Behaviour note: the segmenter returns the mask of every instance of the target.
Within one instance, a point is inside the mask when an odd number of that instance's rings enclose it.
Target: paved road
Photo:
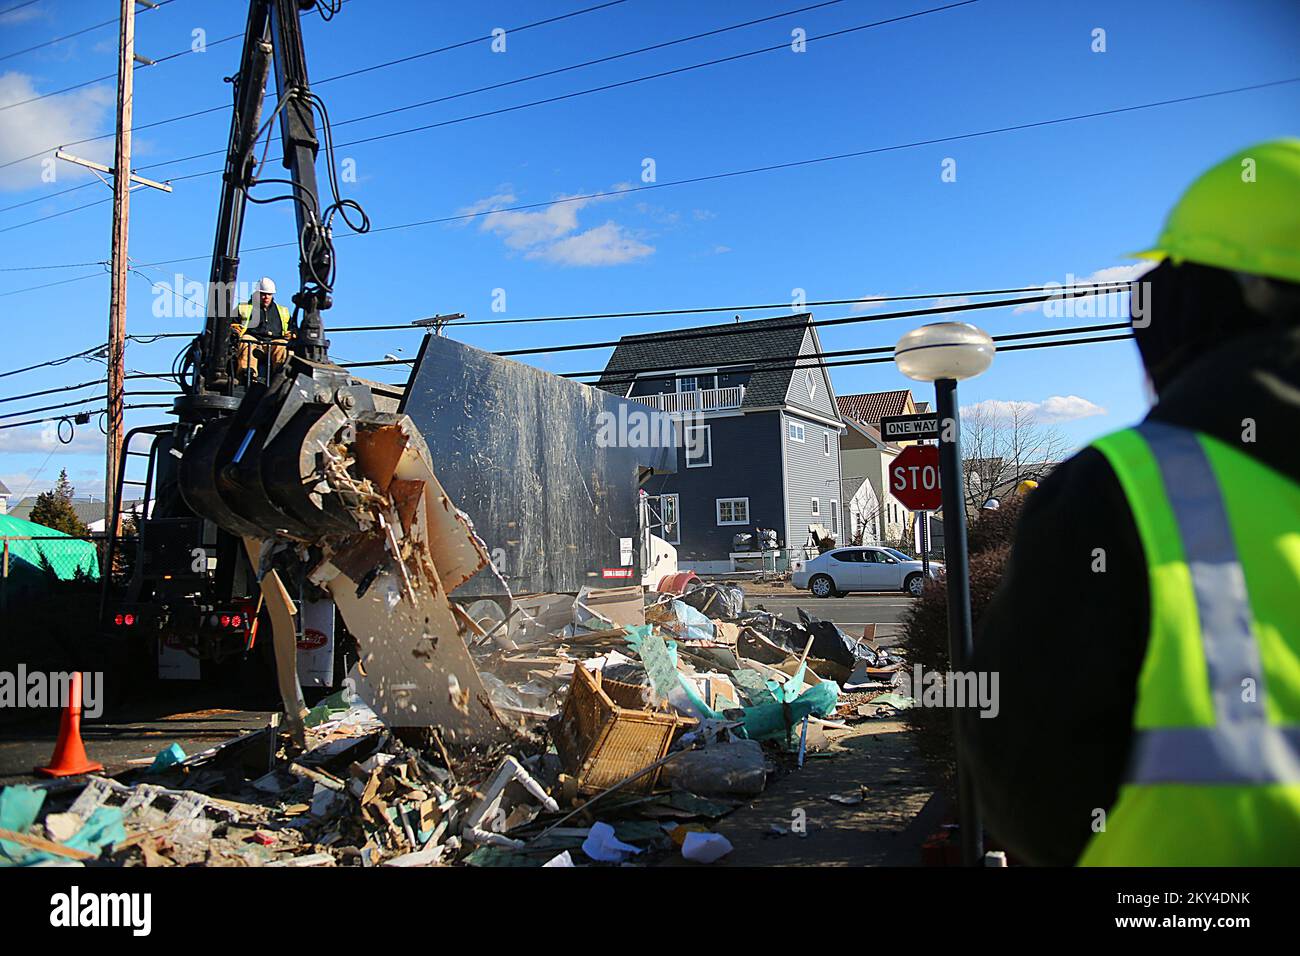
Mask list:
[[[797,609],[801,607],[815,617],[833,621],[850,632],[856,629],[859,635],[863,624],[877,623],[877,638],[883,639],[896,637],[903,618],[914,599],[900,593],[853,594],[843,598],[817,599],[804,590],[778,596],[746,595],[746,606],[763,608],[791,620],[797,620]]]
[[[245,695],[207,688],[182,687],[179,683],[142,699],[138,698],[109,709],[98,719],[82,718],[82,735],[89,757],[104,764],[108,773],[119,772],[149,761],[159,751],[175,741],[189,754],[198,753],[230,738],[265,726],[271,714],[267,709],[242,709],[250,703]],[[59,726],[58,712],[42,711],[25,720],[0,726],[0,786],[37,780],[31,773],[33,766],[47,764],[53,752]],[[259,701],[254,705],[269,706]]]

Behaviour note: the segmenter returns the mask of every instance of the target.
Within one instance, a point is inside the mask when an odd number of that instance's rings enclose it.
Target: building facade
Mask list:
[[[622,338],[601,377],[600,387],[673,415],[678,431],[678,473],[652,477],[645,487],[666,523],[665,537],[678,548],[679,566],[705,572],[732,571],[737,535],[773,531],[782,552],[804,549],[811,526],[821,526],[842,539],[840,436],[843,426],[828,373],[817,364],[822,350],[809,314],[790,316]]]

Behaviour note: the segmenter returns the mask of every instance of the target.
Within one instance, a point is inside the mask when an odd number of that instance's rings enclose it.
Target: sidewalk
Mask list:
[[[827,730],[832,742],[830,749],[808,757],[804,768],[772,779],[765,793],[719,822],[717,829],[734,845],[734,851],[714,866],[919,866],[921,842],[939,825],[943,798],[937,796],[928,771],[901,721],[872,719],[853,726],[847,731]],[[827,799],[838,794],[853,799],[861,793],[862,803],[843,805]],[[804,836],[793,829],[801,816],[807,822]],[[679,857],[668,865],[682,863]]]

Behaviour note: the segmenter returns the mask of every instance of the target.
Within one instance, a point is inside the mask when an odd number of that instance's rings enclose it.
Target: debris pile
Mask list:
[[[357,690],[367,683],[364,665],[354,669],[345,688],[305,714],[305,747],[276,724],[191,757],[172,744],[150,766],[72,786],[10,787],[0,793],[0,865],[267,866],[585,865],[652,861],[670,853],[702,864],[724,858],[732,847],[715,822],[762,791],[779,763],[802,758],[825,737],[818,729],[887,712],[908,700],[885,692],[895,685],[901,663],[867,636],[857,641],[836,626],[802,613],[795,623],[762,610],[746,610],[740,588],[705,584],[680,596],[627,587],[521,599],[497,628],[474,627],[466,644],[491,709],[508,735],[495,742],[468,744],[447,739],[436,726],[390,727]]]

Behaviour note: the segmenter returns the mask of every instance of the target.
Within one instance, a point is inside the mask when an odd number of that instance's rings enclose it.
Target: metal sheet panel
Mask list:
[[[513,593],[575,592],[587,584],[602,585],[602,569],[625,567],[622,540],[630,537],[639,542],[639,475],[646,469],[662,473],[676,471],[676,431],[670,417],[644,405],[445,338],[430,336],[421,349],[403,407],[427,440],[433,467],[451,500],[469,516]],[[488,568],[459,589],[457,596],[501,593],[502,588]],[[639,580],[641,556],[639,546],[632,553]]]

